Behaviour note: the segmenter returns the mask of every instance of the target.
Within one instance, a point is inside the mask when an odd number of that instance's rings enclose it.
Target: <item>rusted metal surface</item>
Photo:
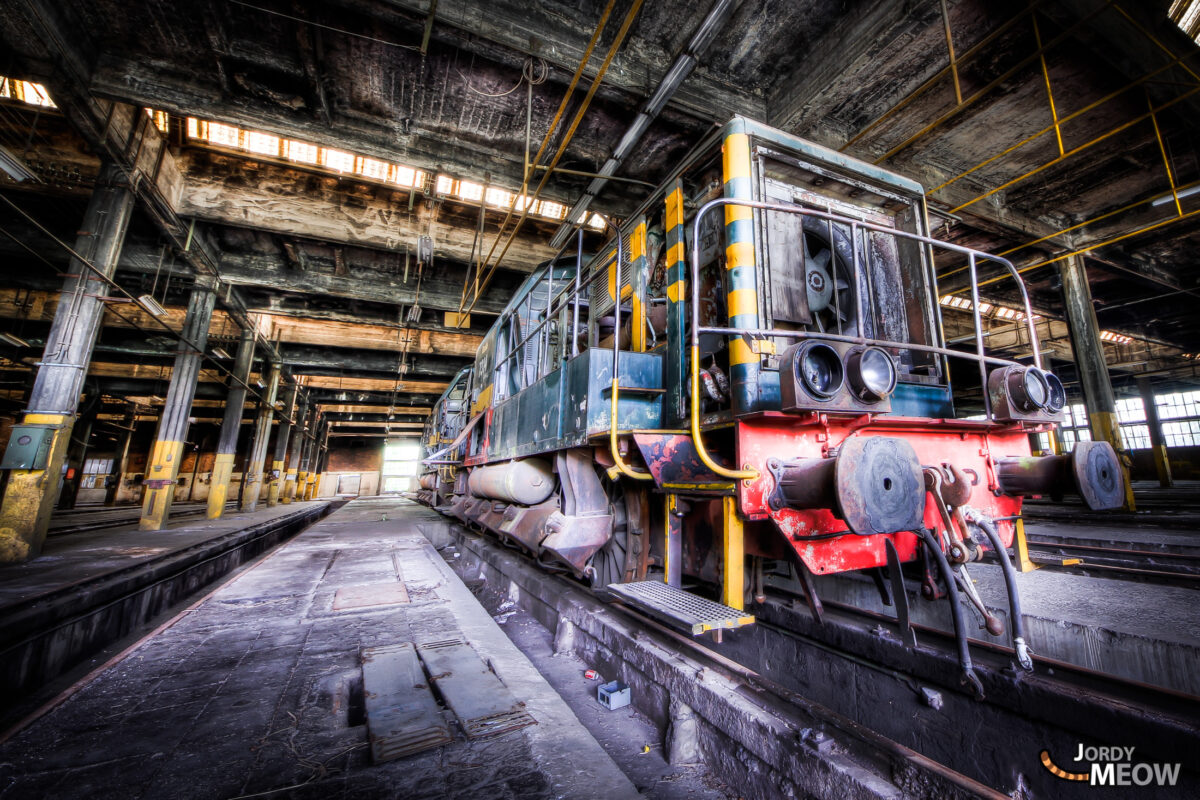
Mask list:
[[[512,695],[508,689],[468,643],[458,638],[419,643],[416,648],[428,673],[430,684],[436,685],[447,706],[451,709],[468,738],[475,739],[502,734],[538,723]]]
[[[997,479],[1001,490],[1010,494],[1044,494],[1059,498],[1066,494],[1078,494],[1092,511],[1114,510],[1121,507],[1125,496],[1125,476],[1116,453],[1109,442],[1078,442],[1071,454],[1059,456],[1028,457],[999,459],[996,464]]]
[[[378,763],[402,757],[453,741],[454,737],[433,696],[412,643],[401,643],[394,645],[364,649],[362,653],[365,708],[372,759]]]
[[[969,505],[1000,521],[1020,513],[1021,498],[996,494],[995,461],[997,455],[1029,454],[1028,434],[1016,427],[946,426],[933,421],[895,419],[855,431],[853,420],[826,418],[811,419],[768,414],[741,420],[736,430],[740,462],[764,464],[773,458],[783,461],[805,458],[819,459],[854,439],[869,439],[885,433],[890,437],[902,437],[912,448],[920,465],[954,463],[970,483]],[[767,470],[756,480],[738,482],[740,508],[748,520],[772,520],[799,557],[816,575],[883,566],[887,561],[883,536],[847,536],[820,538],[826,534],[849,531],[848,522],[831,509],[770,508],[768,500],[776,482]],[[915,560],[918,551],[916,535],[908,532],[888,533],[902,562]],[[918,525],[941,531],[945,527],[935,505],[922,493],[923,513]],[[1001,539],[1009,546],[1013,533],[1011,522],[999,522]]]
[[[673,489],[694,492],[726,492],[734,488],[732,483],[708,470],[700,460],[690,436],[681,434],[635,433],[633,438],[658,488],[669,490]]]

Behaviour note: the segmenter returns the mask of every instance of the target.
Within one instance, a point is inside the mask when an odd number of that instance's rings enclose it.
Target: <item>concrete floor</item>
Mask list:
[[[430,514],[402,500],[360,500],[340,509],[227,582],[0,747],[0,797],[240,798],[251,797],[574,797],[633,798],[639,793],[528,659],[510,641],[404,513]],[[463,635],[538,724],[491,738],[468,741],[460,734],[452,744],[379,765],[371,765],[362,708],[360,648],[451,634]],[[389,583],[404,582],[411,602],[338,611],[332,605],[338,588]]]
[[[594,680],[583,676],[589,665],[571,652],[554,653],[553,633],[488,582],[468,580],[468,585],[508,636],[529,659],[644,796],[661,800],[726,800],[739,795],[714,780],[702,766],[672,766],[664,757],[661,734],[656,725],[632,706],[610,711],[596,702],[596,686],[602,682],[620,676],[600,675]],[[440,551],[461,577],[466,577],[460,566],[464,561],[454,545]]]
[[[14,603],[25,602],[94,580],[106,574],[137,567],[142,564],[210,542],[220,536],[237,533],[252,525],[325,504],[328,501],[311,501],[263,508],[247,513],[229,511],[219,520],[187,518],[173,522],[163,531],[141,531],[136,524],[48,537],[41,555],[25,563],[0,565],[0,616]],[[106,516],[118,512],[112,509],[96,512]],[[87,512],[76,512],[72,517],[79,517]]]

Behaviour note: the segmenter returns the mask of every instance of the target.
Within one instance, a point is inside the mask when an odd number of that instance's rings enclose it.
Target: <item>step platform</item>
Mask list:
[[[754,616],[726,605],[700,597],[660,581],[642,581],[629,583],[608,585],[607,589],[616,598],[644,613],[674,628],[697,635],[714,630],[735,629],[755,623]]]

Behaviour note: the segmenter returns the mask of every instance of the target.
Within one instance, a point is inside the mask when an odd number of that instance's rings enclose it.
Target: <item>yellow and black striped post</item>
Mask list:
[[[631,313],[630,317],[631,351],[644,353],[647,349],[647,316],[646,301],[649,278],[646,248],[647,244],[647,227],[645,219],[641,219],[630,234],[630,293]]]
[[[730,204],[725,206],[726,262],[726,298],[729,328],[759,329],[759,312],[753,212],[752,208]],[[754,200],[750,138],[739,120],[731,124],[722,146],[724,190],[725,198]],[[729,349],[731,394],[735,414],[754,411],[758,401],[760,358],[742,336],[730,336],[728,343]]]
[[[682,183],[677,180],[666,196],[665,203],[666,291],[668,301],[667,312],[667,351],[673,354],[687,353],[687,277],[685,221],[685,210]],[[664,425],[677,426],[688,416],[687,386],[688,366],[686,357],[664,359],[664,385],[667,402],[664,412]]]

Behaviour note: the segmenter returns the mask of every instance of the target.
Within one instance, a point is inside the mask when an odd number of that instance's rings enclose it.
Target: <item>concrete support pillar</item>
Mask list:
[[[240,510],[246,512],[256,510],[262,487],[262,479],[267,448],[274,416],[274,409],[280,376],[280,364],[271,364],[268,369],[265,388],[259,405],[254,438],[243,479],[243,491]]]
[[[308,435],[301,441],[300,457],[296,482],[296,500],[301,501],[305,500],[305,494],[307,488],[313,445],[317,433],[316,422],[318,411],[314,405],[310,410],[307,426]]]
[[[285,504],[290,504],[295,498],[296,494],[298,469],[307,426],[307,419],[309,412],[309,405],[305,399],[296,415],[296,422],[291,431],[287,465],[280,501]]]
[[[211,475],[207,511],[207,519],[220,519],[223,515],[229,496],[229,488],[231,480],[247,390],[247,385],[253,362],[255,343],[253,331],[248,329],[242,331],[219,433],[217,450]]]
[[[1116,400],[1107,369],[1098,321],[1094,309],[1083,256],[1071,256],[1059,262],[1059,273],[1071,342],[1087,410],[1093,441],[1109,441],[1121,458],[1126,479],[1126,510],[1134,510],[1132,486],[1129,480],[1128,454],[1123,445],[1116,413]]]
[[[1144,408],[1151,446],[1151,450],[1159,483],[1163,487],[1173,487],[1173,481],[1167,449],[1163,435],[1152,385],[1148,379],[1139,378],[1137,382]]]
[[[318,497],[328,457],[328,441],[330,424],[328,420],[323,420],[320,427],[316,443],[315,467],[310,470],[310,488],[306,499],[314,499]]]
[[[198,279],[191,293],[182,333],[184,340],[179,343],[170,383],[147,465],[143,484],[146,488],[139,527],[143,530],[162,530],[167,525],[185,445],[193,401],[216,298],[211,279]]]
[[[40,554],[59,489],[60,477],[75,419],[80,393],[104,313],[104,298],[110,290],[76,257],[71,258],[60,299],[22,423],[49,427],[50,444],[44,469],[12,470],[0,506],[0,563],[19,562]],[[107,163],[102,166],[74,246],[75,251],[106,276],[111,276],[115,270],[135,200],[120,169]]]
[[[87,457],[88,448],[93,428],[102,402],[99,393],[89,393],[88,401],[84,409],[79,415],[73,429],[64,466],[65,466],[56,508],[60,510],[70,510],[75,508],[78,491],[82,481],[83,467]]]
[[[110,473],[108,477],[104,505],[109,506],[115,505],[124,475],[127,471],[128,456],[137,421],[137,404],[129,403],[123,420],[121,424],[121,432],[116,444]]]
[[[282,414],[276,434],[274,452],[270,472],[270,480],[268,490],[267,506],[274,506],[279,504],[283,478],[284,461],[292,427],[292,419],[295,414],[298,387],[294,382],[285,390]]]
[[[694,710],[686,704],[672,697],[669,703],[670,721],[667,730],[664,751],[667,762],[673,766],[692,765],[702,763],[702,755],[700,747],[698,722]]]

